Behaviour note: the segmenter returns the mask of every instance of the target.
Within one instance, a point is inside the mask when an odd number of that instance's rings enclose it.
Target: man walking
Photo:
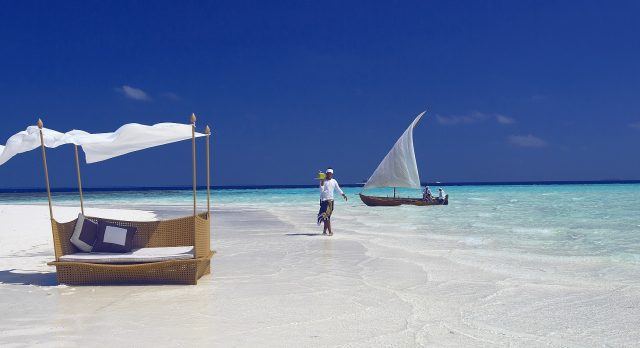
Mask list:
[[[347,197],[341,189],[337,181],[333,177],[333,169],[329,167],[326,171],[326,179],[320,181],[320,210],[318,214],[318,220],[317,218],[318,225],[322,222],[324,223],[323,234],[331,236],[333,235],[331,228],[331,223],[330,219],[334,206],[334,190],[337,190],[347,202]]]

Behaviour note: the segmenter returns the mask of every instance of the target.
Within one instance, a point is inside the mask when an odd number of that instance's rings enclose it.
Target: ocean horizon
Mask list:
[[[422,186],[480,186],[518,186],[541,185],[595,185],[618,184],[640,184],[640,179],[604,179],[600,180],[557,180],[527,181],[483,181],[475,182],[471,181],[451,182],[421,182]],[[191,185],[137,186],[124,186],[111,186],[83,187],[83,192],[96,191],[142,191],[165,190],[193,190]],[[211,190],[263,189],[312,188],[318,186],[313,184],[254,184],[252,185],[211,185]],[[46,187],[17,187],[13,188],[0,188],[0,193],[15,193],[46,192]],[[78,187],[51,187],[51,192],[78,192]],[[364,183],[350,183],[340,183],[340,187],[363,187]],[[205,190],[207,185],[197,185],[197,190]]]

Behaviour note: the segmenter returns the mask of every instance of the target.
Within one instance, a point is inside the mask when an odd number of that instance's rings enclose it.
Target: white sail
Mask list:
[[[396,142],[393,147],[378,166],[363,188],[388,187],[420,188],[420,182],[415,155],[413,143],[413,130],[426,111],[419,114]]]

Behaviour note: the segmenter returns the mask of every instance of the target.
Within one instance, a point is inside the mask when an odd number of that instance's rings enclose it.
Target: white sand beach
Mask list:
[[[541,258],[495,253],[461,247],[458,243],[441,239],[410,245],[392,233],[366,231],[350,214],[337,214],[334,238],[322,237],[307,217],[298,212],[218,206],[213,214],[212,246],[217,252],[212,264],[212,275],[203,277],[197,286],[70,286],[57,284],[53,267],[45,265],[53,256],[47,206],[0,204],[0,347],[36,346],[214,346],[235,347],[278,346],[408,347],[431,346],[632,346],[639,345],[640,295],[638,267],[624,266],[604,268],[598,259],[575,262],[570,258]],[[88,214],[125,219],[149,220],[156,216],[148,211],[105,209],[88,209]],[[63,222],[77,215],[77,208],[55,207],[55,216]]]
[[[0,2],[0,348],[44,347],[69,348],[203,348],[554,347],[640,347],[640,1],[11,1]]]

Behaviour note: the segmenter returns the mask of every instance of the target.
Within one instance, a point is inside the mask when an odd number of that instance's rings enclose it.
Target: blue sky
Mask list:
[[[24,2],[5,3],[0,14],[0,142],[42,117],[47,127],[63,131],[75,128],[95,132],[113,131],[123,123],[187,122],[192,111],[198,115],[200,129],[207,123],[213,128],[214,185],[283,184],[311,184],[316,171],[330,165],[336,168],[336,177],[344,182],[357,182],[371,173],[415,115],[428,107],[432,110],[414,132],[417,158],[423,181],[488,181],[640,179],[640,25],[636,18],[640,8],[639,2],[502,1],[390,1],[188,2]],[[82,167],[86,186],[190,185],[190,143],[184,142]],[[15,157],[0,168],[1,187],[31,187],[44,185],[38,151]],[[53,186],[74,187],[73,148],[63,147],[49,151]]]

